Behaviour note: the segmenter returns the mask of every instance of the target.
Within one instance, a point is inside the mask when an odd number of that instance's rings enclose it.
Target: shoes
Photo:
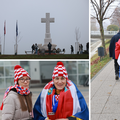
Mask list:
[[[116,73],[115,79],[118,80],[119,79],[119,75],[117,74]]]

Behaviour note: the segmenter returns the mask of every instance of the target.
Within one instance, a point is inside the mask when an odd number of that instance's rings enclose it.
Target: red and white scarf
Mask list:
[[[55,88],[52,86],[54,85],[53,81],[49,82],[45,87],[43,90],[43,93],[46,100],[45,99],[45,104],[43,104],[47,106],[45,107],[46,109],[47,117],[50,119],[54,120],[60,118],[66,118],[72,115],[73,111],[73,98],[71,92],[69,88],[71,85],[71,83],[68,79],[67,81],[67,86],[60,92],[59,97],[58,99],[59,103],[57,107],[57,109],[55,113],[54,112],[53,112],[53,108],[52,103],[53,97],[55,94]],[[52,116],[53,113],[54,113],[54,116],[53,114]]]
[[[18,94],[23,95],[28,95],[30,92],[29,87],[28,89],[20,86],[19,85],[16,85],[8,87],[4,95],[2,105],[0,106],[0,110],[3,110],[3,106],[4,104],[3,103],[8,94],[12,88],[15,88],[16,89]]]

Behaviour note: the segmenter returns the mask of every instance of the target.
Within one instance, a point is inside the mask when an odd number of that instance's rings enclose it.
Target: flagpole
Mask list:
[[[3,54],[5,54],[5,40],[6,28],[6,21],[4,21],[4,43],[3,50]]]
[[[4,35],[4,45],[3,50],[3,54],[5,54],[5,33]]]
[[[16,21],[16,51],[15,55],[17,55],[17,43],[18,31],[18,21]]]
[[[17,54],[17,35],[16,37],[16,56]]]

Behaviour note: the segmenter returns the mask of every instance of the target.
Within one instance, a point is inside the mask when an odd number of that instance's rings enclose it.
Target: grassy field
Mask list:
[[[101,59],[101,62],[100,60],[100,56],[99,58],[98,54],[95,54],[91,59],[91,78],[92,78],[105,66],[111,59],[109,56],[109,48],[110,40],[106,40],[106,45],[105,43],[106,47],[107,55]]]
[[[33,55],[27,54],[29,55],[0,55],[0,59],[89,59],[89,54],[63,54],[49,55]]]

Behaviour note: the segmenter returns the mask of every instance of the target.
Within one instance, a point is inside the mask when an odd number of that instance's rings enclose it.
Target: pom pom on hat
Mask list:
[[[65,66],[64,68],[64,64],[62,62],[58,62],[55,68],[54,69],[52,76],[52,80],[53,79],[58,76],[62,76],[66,78],[66,80],[68,80],[68,76]]]
[[[19,78],[20,79],[22,77],[26,76],[30,78],[30,77],[27,71],[23,69],[20,65],[16,65],[14,68],[14,83],[17,84]]]
[[[61,65],[63,66],[65,65],[61,62],[57,62],[57,65]]]
[[[18,69],[22,67],[20,65],[17,65],[13,68],[15,69],[13,70]]]

